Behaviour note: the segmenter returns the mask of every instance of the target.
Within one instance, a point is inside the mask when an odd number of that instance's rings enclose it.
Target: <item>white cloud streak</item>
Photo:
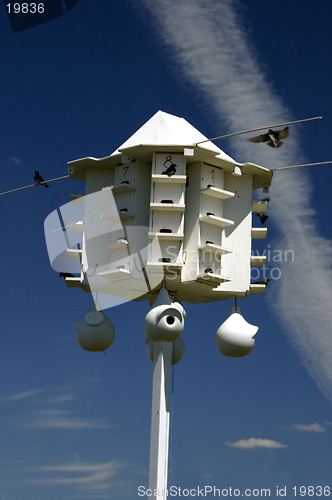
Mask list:
[[[75,416],[73,411],[68,410],[46,409],[44,410],[38,410],[34,412],[26,423],[27,427],[55,429],[68,429],[72,430],[87,429],[102,429],[111,428],[112,426],[106,423],[103,419],[87,418],[82,418]]]
[[[45,429],[73,430],[90,429],[109,429],[113,427],[106,419],[96,418],[90,415],[90,412],[80,406],[80,392],[86,387],[82,384],[77,384],[72,386],[64,387],[50,388],[46,391],[42,390],[31,390],[19,393],[0,399],[4,403],[11,403],[20,408],[19,416],[17,420],[10,418],[10,424],[28,428]]]
[[[284,428],[287,429],[292,430],[296,430],[310,432],[321,433],[326,431],[326,429],[321,425],[317,422],[316,423],[310,424],[289,424]]]
[[[116,461],[88,464],[77,461],[74,463],[70,463],[53,466],[44,466],[31,468],[40,474],[47,473],[47,477],[41,477],[34,479],[29,479],[26,484],[43,484],[60,486],[63,485],[70,485],[78,489],[93,490],[107,490],[113,486],[111,479],[115,477],[123,467],[123,465]],[[51,478],[49,474],[52,474]]]
[[[155,30],[160,37],[183,79],[199,92],[202,101],[207,102],[216,118],[216,132],[220,130],[229,133],[286,121],[294,119],[268,81],[260,65],[256,54],[250,43],[237,10],[238,4],[235,0],[143,0],[132,0],[148,10],[154,18]],[[315,227],[315,214],[309,203],[311,190],[305,169],[275,172],[271,193],[270,214],[280,232],[278,250],[293,249],[296,261],[280,263],[282,275],[288,277],[275,282],[270,294],[271,302],[291,339],[301,354],[304,364],[324,394],[332,401],[332,343],[331,339],[332,309],[329,304],[332,291],[332,244],[319,235]],[[292,127],[292,135],[287,140],[287,145],[277,150],[248,142],[241,136],[233,139],[232,146],[238,162],[252,161],[269,168],[298,164],[304,161],[297,138],[296,127]]]
[[[270,448],[268,449],[275,448],[273,449],[278,448],[278,449],[283,448],[287,448],[287,445],[271,440],[267,439],[255,438],[251,438],[249,439],[244,439],[233,443],[227,442],[225,444],[230,447],[245,449],[266,448]]]
[[[22,161],[18,158],[14,156],[12,156],[9,158],[10,162],[14,162],[17,165],[19,165],[21,162]]]
[[[16,401],[30,398],[44,391],[40,390],[29,390],[31,391],[20,392],[22,393],[17,393],[7,397],[0,399],[3,401]]]

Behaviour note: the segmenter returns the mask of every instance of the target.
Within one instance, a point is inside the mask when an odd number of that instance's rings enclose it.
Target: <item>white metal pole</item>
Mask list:
[[[169,433],[171,398],[171,373],[173,349],[173,342],[154,342],[154,361],[153,380],[152,403],[151,429],[150,452],[149,483],[149,487],[152,491],[153,498],[160,500],[167,500],[168,457],[169,451]]]

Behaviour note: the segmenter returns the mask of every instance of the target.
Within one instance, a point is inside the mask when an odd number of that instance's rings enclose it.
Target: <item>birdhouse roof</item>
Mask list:
[[[140,159],[146,161],[152,161],[153,153],[158,152],[183,153],[186,157],[186,163],[204,162],[222,168],[227,172],[232,172],[239,167],[244,174],[253,175],[253,190],[271,184],[273,172],[268,169],[251,163],[240,164],[225,153],[188,122],[184,119],[159,110],[141,127],[115,151],[109,156],[100,159],[89,157],[72,161],[68,163],[70,177],[86,181],[86,169],[95,168],[113,168],[123,162],[123,155],[130,160]]]
[[[187,147],[197,147],[212,152],[214,156],[218,155],[219,158],[235,164],[237,163],[231,157],[226,154],[218,147],[210,141],[196,145],[201,141],[207,141],[206,137],[188,122],[184,119],[161,111],[159,111],[154,115],[128,139],[113,153],[113,155],[125,152],[130,152],[128,150],[147,147],[152,148],[166,148],[178,147],[182,148]]]

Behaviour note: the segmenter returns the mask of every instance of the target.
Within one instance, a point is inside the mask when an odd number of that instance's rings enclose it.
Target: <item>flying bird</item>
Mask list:
[[[60,272],[59,277],[63,277],[65,279],[71,277],[75,278],[73,277],[75,277],[73,274],[64,272]]]
[[[258,281],[257,281],[251,284],[260,284],[267,285],[270,280],[269,278],[265,278],[265,279]]]
[[[40,174],[39,171],[35,171],[35,174],[34,179],[36,183],[37,181],[37,184],[42,185],[43,185],[47,188],[51,187],[47,184],[46,184],[44,180]]]
[[[267,133],[256,136],[248,139],[250,141],[255,143],[266,142],[268,146],[276,148],[281,146],[283,143],[282,139],[286,138],[289,134],[289,128],[288,126],[284,128],[285,129],[274,131],[273,129],[269,129]]]
[[[268,216],[261,213],[254,212],[255,215],[259,217],[262,225],[264,225],[264,224],[268,218]]]

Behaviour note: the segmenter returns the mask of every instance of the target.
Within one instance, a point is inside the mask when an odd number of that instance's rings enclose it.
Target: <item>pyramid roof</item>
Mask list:
[[[162,111],[158,111],[112,154],[119,154],[119,152],[124,152],[130,149],[142,146],[157,147],[167,146],[168,149],[173,146],[182,147],[196,147],[200,141],[206,141],[207,139],[204,135],[183,118],[178,117]],[[235,164],[236,162],[213,143],[209,141],[198,145],[198,147],[209,151],[219,158],[231,162]]]
[[[185,154],[187,164],[201,161],[224,169],[228,172],[233,172],[234,168],[241,168],[241,172],[253,175],[253,190],[271,183],[273,172],[266,168],[250,163],[238,163],[210,141],[199,131],[183,118],[178,117],[162,111],[158,111],[111,155],[100,159],[88,157],[68,162],[69,175],[74,178],[85,181],[87,168],[113,168],[121,162],[126,161],[123,157],[131,159],[139,159],[150,161],[154,152],[177,152]]]

